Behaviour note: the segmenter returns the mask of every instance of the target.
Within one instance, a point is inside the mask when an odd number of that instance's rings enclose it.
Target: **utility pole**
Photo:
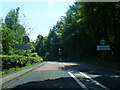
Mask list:
[[[59,61],[61,61],[61,49],[59,47],[59,52],[58,53],[59,57]]]

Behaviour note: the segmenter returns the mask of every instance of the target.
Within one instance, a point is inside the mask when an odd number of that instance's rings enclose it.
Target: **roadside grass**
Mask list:
[[[0,71],[0,75],[4,75],[10,73],[12,73],[19,70],[28,68],[34,65],[39,64],[43,62],[43,58],[37,55],[37,53],[31,53],[26,56],[22,55],[0,55],[1,69],[3,70]]]
[[[27,64],[27,66],[23,67],[9,68],[11,69],[5,70],[0,71],[0,75],[3,75],[13,73],[17,71],[29,68],[35,65],[43,63],[44,62],[38,62],[40,63]]]
[[[105,67],[117,70],[120,70],[120,61],[115,61],[103,60],[99,58],[94,58],[92,59],[86,60],[84,61],[91,64],[95,64],[96,65]]]

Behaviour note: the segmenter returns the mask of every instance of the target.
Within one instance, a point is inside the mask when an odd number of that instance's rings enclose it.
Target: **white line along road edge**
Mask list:
[[[93,79],[85,74],[81,72],[78,72],[81,74],[85,77],[89,79],[93,82],[101,87],[106,90],[111,90],[97,81]]]
[[[81,82],[70,72],[67,73],[69,73],[71,77],[73,77],[76,82],[85,90],[90,90]]]

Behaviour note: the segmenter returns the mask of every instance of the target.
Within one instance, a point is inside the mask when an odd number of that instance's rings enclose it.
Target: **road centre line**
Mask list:
[[[67,73],[71,75],[70,76],[81,86],[84,90],[90,90],[81,82],[70,72]],[[63,68],[65,66],[60,63],[58,64],[62,65]]]
[[[84,73],[82,72],[78,72],[81,74],[85,77],[92,81],[94,83],[98,85],[104,89],[107,90],[111,90],[97,81],[93,79]],[[81,82],[70,72],[68,72],[74,79],[84,90],[88,90],[88,88]],[[62,65],[62,64],[63,63],[60,63],[60,66],[61,64],[64,68],[66,66]],[[65,64],[64,62],[63,65],[64,64]]]
[[[70,72],[67,73],[69,73],[72,78],[73,76],[73,78],[82,88],[82,89],[86,90],[90,90],[81,82]]]
[[[97,81],[88,76],[84,73],[82,72],[78,72],[81,74],[85,77],[92,81],[93,82],[101,87],[106,90],[111,90]]]

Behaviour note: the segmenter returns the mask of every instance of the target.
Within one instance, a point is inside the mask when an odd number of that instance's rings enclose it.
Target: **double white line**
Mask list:
[[[109,89],[108,88],[97,81],[88,76],[84,73],[82,72],[78,72],[81,74],[86,78],[87,78],[97,85],[98,85],[102,88],[106,90],[111,90]]]
[[[70,72],[67,73],[69,73],[71,77],[73,77],[76,82],[85,90],[90,90],[81,82]]]
[[[97,85],[98,85],[102,88],[106,90],[111,90],[109,89],[108,88],[97,81],[88,76],[84,73],[82,72],[78,72],[86,78],[90,80]],[[86,90],[90,90],[78,79],[70,72],[67,73],[69,73],[72,78],[73,76],[73,78],[82,88],[82,89]],[[65,66],[60,63],[60,66],[61,64],[63,68]]]

